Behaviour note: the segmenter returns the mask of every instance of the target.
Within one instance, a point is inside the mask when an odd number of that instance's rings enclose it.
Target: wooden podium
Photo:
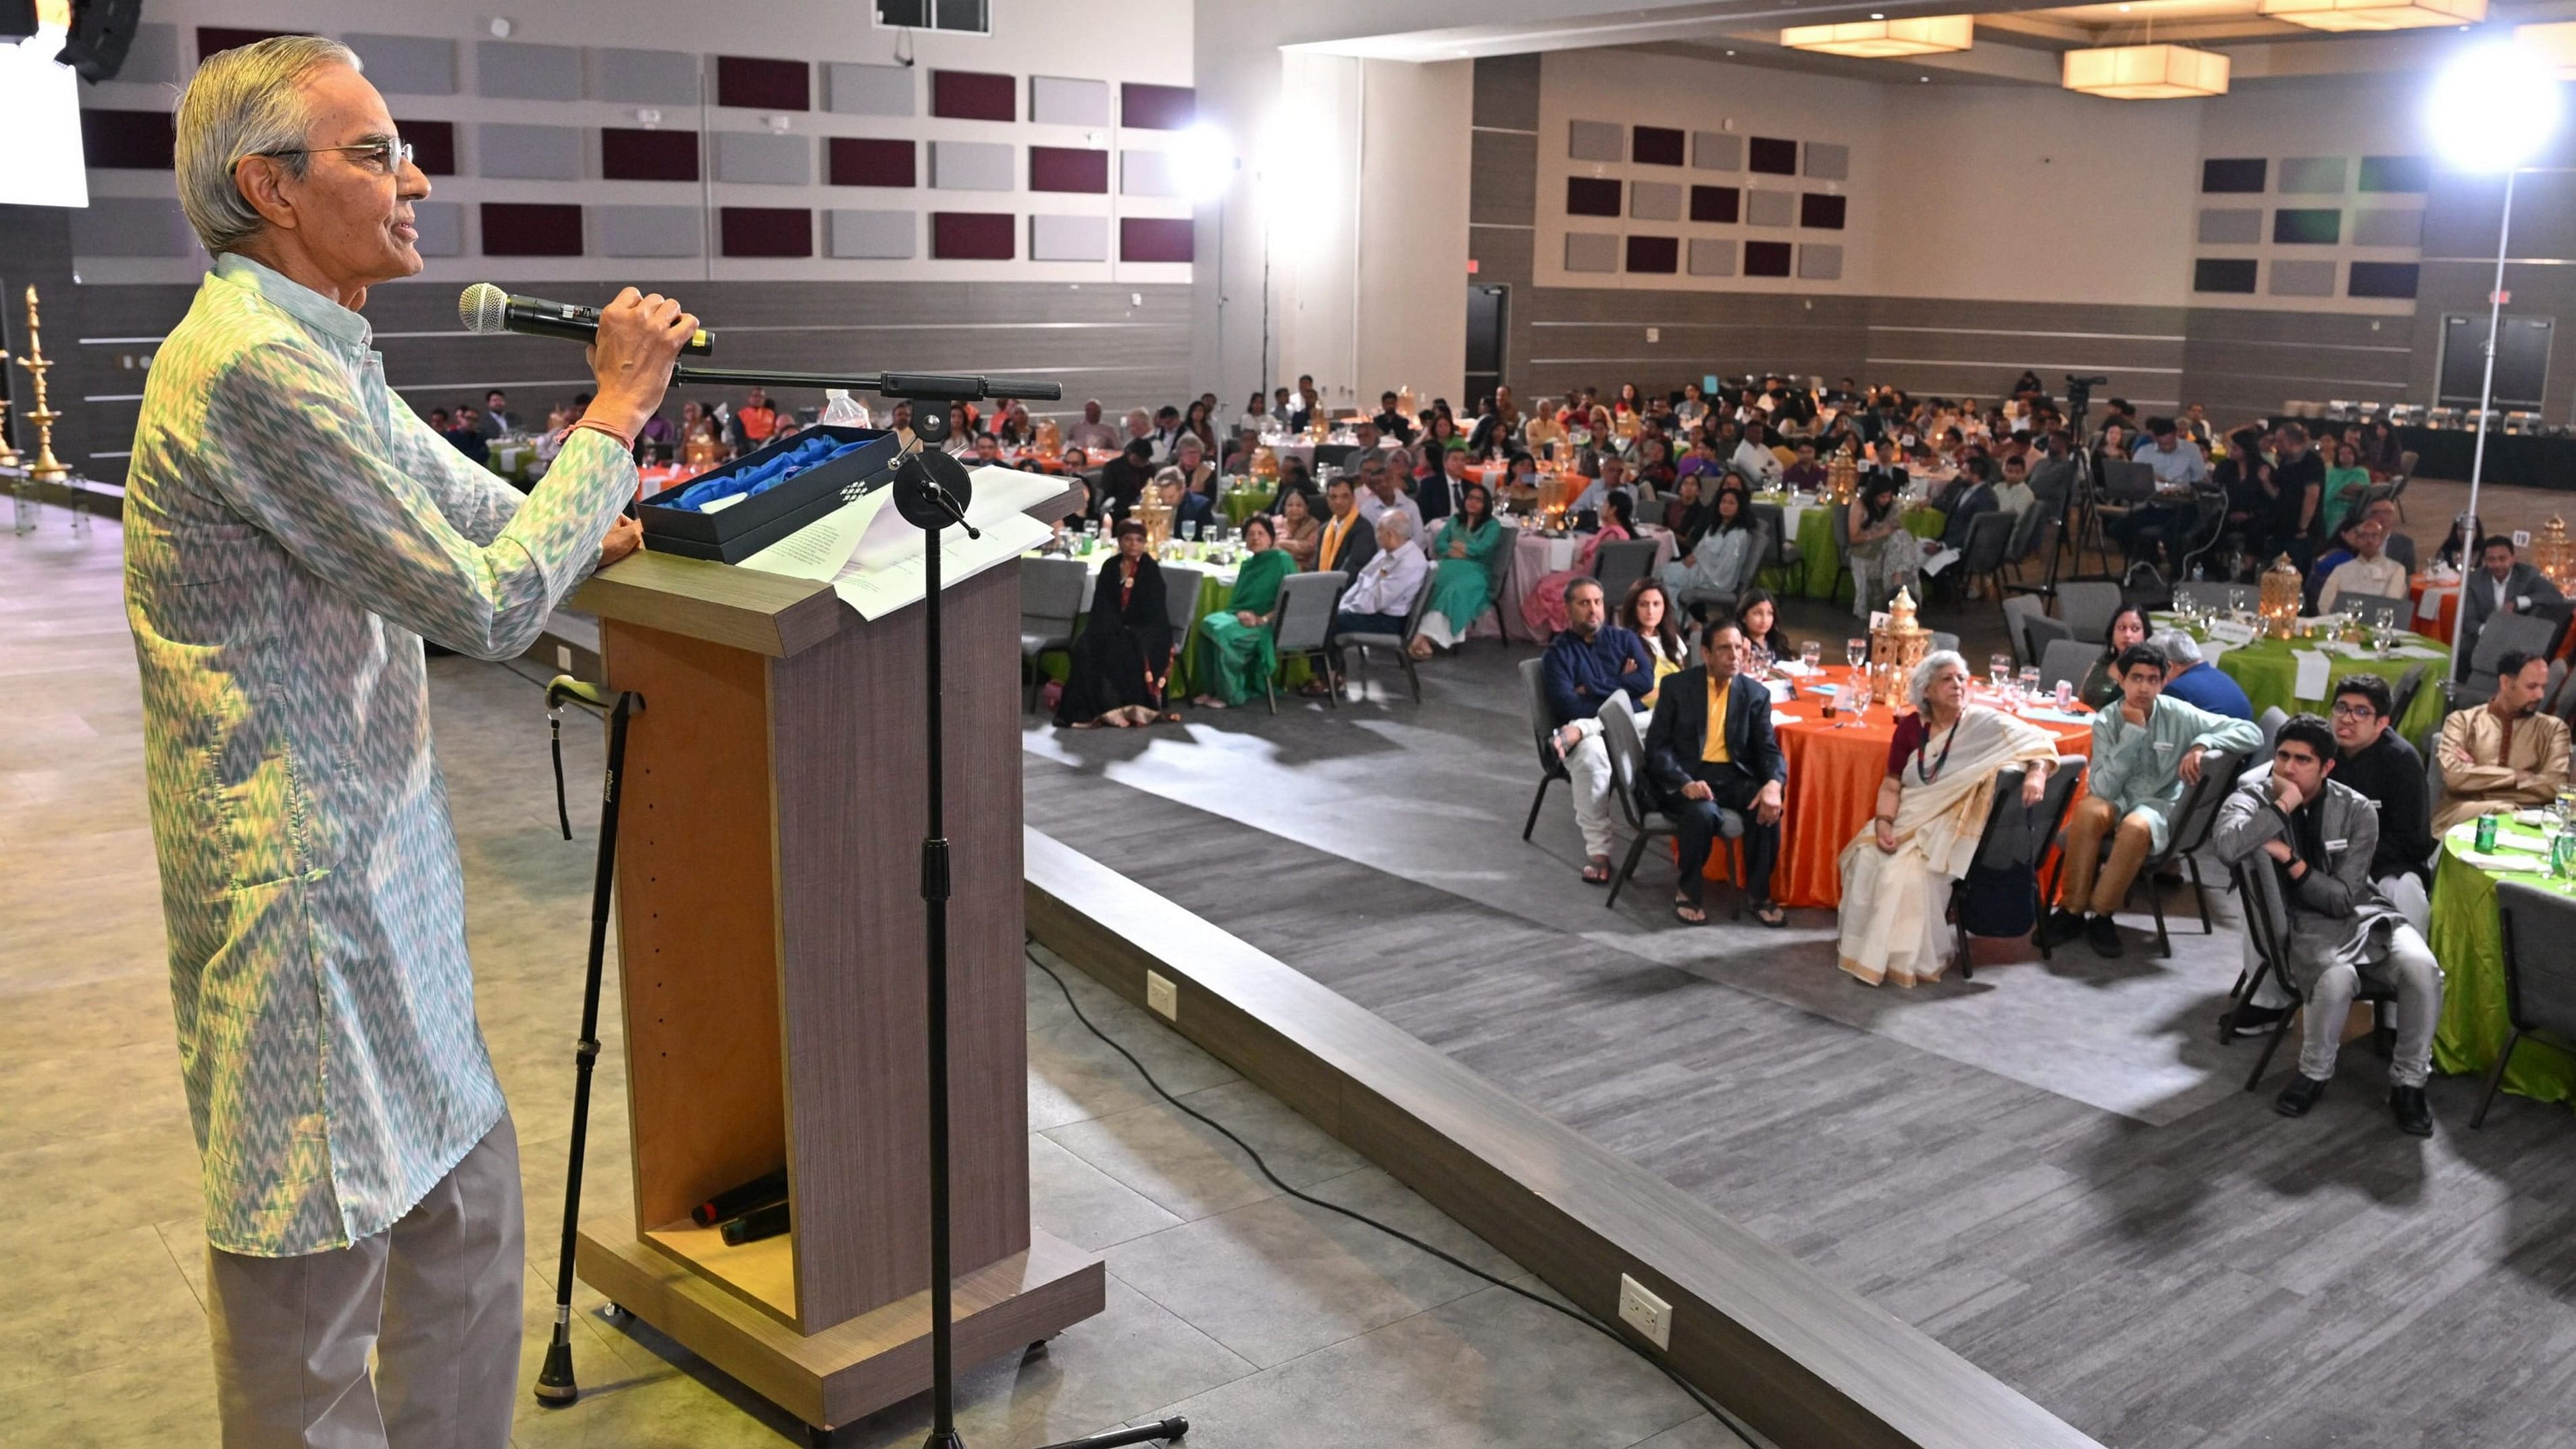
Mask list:
[[[869,623],[821,584],[645,551],[586,582],[573,601],[598,617],[607,685],[645,697],[630,727],[618,843],[617,912],[633,1155],[634,1219],[585,1215],[577,1258],[580,1279],[810,1425],[836,1427],[930,1387],[924,924],[918,861],[925,814],[921,605]],[[952,1168],[956,1359],[961,1368],[1048,1337],[1104,1307],[1101,1261],[1031,1229],[1028,1206],[1017,564],[1015,560],[952,585],[945,593],[947,812],[955,862],[950,945]],[[794,1231],[737,1248],[689,1220],[693,1204],[786,1164]]]

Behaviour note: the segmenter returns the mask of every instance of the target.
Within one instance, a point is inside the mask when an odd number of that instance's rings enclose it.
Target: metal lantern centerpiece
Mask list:
[[[1279,477],[1280,467],[1277,453],[1273,447],[1263,444],[1255,449],[1249,467],[1251,477],[1259,482],[1275,485]]]
[[[2260,579],[2259,610],[2265,633],[2271,638],[2286,639],[2291,638],[2300,610],[2303,593],[2303,577],[2287,554],[2283,552],[2269,569],[2265,570]]]
[[[1041,459],[1051,462],[1059,461],[1063,453],[1062,431],[1058,422],[1051,418],[1038,422],[1034,437],[1035,454]]]
[[[1870,686],[1874,697],[1896,709],[1909,707],[1911,673],[1930,650],[1932,633],[1917,624],[1915,604],[1908,591],[1901,588],[1891,603],[1885,623],[1872,629],[1870,644]]]
[[[1130,516],[1140,522],[1146,530],[1148,553],[1159,558],[1170,537],[1174,508],[1160,500],[1160,489],[1149,485],[1130,510]]]
[[[2563,592],[2576,584],[2576,540],[2571,540],[2563,518],[2551,517],[2530,544],[2530,561],[2539,571]]]
[[[1848,505],[1857,492],[1861,468],[1849,442],[1836,452],[1827,466],[1825,494],[1828,501],[1838,506]]]

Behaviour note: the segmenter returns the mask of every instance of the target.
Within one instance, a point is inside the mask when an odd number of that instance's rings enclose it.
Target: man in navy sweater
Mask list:
[[[2252,720],[2257,717],[2248,695],[2236,680],[2205,660],[2197,643],[2185,631],[2171,630],[2153,640],[2168,660],[2164,694],[2189,702],[2211,713],[2237,719]]]
[[[1612,820],[1609,801],[1612,773],[1597,714],[1613,693],[1626,692],[1633,707],[1655,688],[1653,660],[1639,635],[1607,622],[1606,596],[1597,581],[1582,576],[1566,588],[1568,627],[1554,637],[1543,656],[1542,682],[1550,717],[1555,726],[1554,743],[1568,770],[1574,815],[1583,839],[1587,862],[1581,876],[1587,883],[1606,884],[1611,874]]]

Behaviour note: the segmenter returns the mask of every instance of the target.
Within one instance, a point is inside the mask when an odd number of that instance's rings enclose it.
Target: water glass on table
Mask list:
[[[2009,698],[2011,687],[2015,677],[2014,661],[2009,653],[1994,653],[1989,658],[1989,679],[1994,692],[2000,697]]]
[[[1869,641],[1864,638],[1854,638],[1846,640],[1846,653],[1848,666],[1855,670],[1860,669],[1868,659]]]
[[[2018,671],[2017,681],[2021,700],[2026,704],[2035,704],[2041,700],[2040,671],[2036,666],[2025,666]]]
[[[1822,645],[1818,640],[1803,640],[1799,646],[1801,663],[1810,674],[1816,672],[1820,667]]]

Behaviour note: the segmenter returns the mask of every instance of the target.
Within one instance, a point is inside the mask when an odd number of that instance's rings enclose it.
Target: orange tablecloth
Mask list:
[[[1774,896],[1782,904],[1794,907],[1835,907],[1839,901],[1838,856],[1869,821],[1894,733],[1896,716],[1888,706],[1879,703],[1857,719],[1846,711],[1835,721],[1824,720],[1821,698],[1806,691],[1809,683],[1850,684],[1852,670],[1829,666],[1822,676],[1805,680],[1793,701],[1777,708],[1799,717],[1799,723],[1780,725],[1777,731],[1787,763],[1781,850],[1774,878]],[[2089,754],[2089,724],[2035,720],[2059,737],[2060,753]],[[1721,876],[1733,862],[1713,851],[1709,875]]]
[[[2447,644],[2454,638],[2460,595],[2459,581],[2435,585],[2428,574],[2418,573],[2411,576],[2409,583],[2410,598],[2418,608],[2410,627],[2416,632],[2430,635]],[[2437,591],[2438,618],[2428,617],[2423,610],[2423,600],[2429,586]]]

